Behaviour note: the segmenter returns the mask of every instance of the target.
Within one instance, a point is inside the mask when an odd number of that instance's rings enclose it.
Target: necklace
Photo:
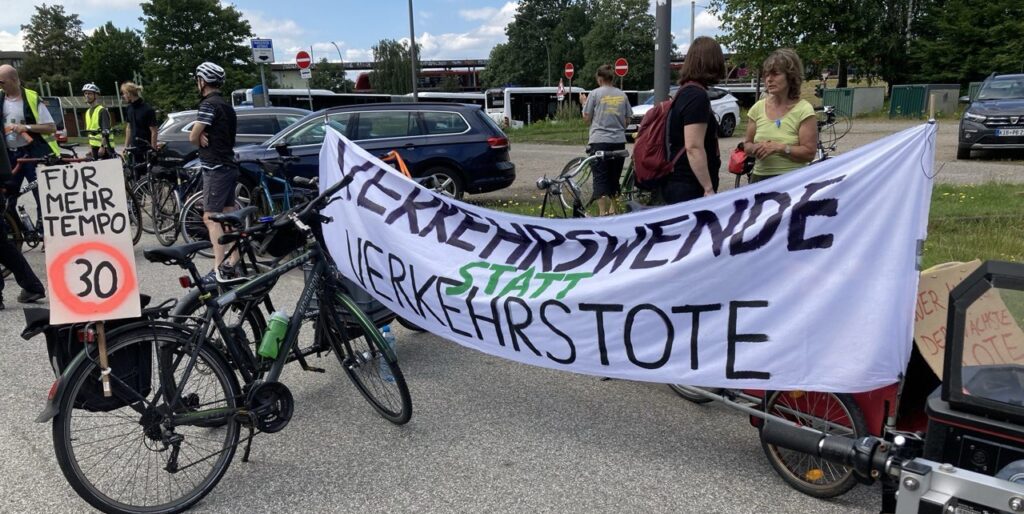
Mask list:
[[[780,128],[782,123],[782,119],[789,110],[791,106],[779,105],[774,105],[777,110],[784,107],[786,109],[782,113],[779,118],[774,119],[773,122],[777,128]],[[770,103],[773,97],[769,97],[768,103]]]

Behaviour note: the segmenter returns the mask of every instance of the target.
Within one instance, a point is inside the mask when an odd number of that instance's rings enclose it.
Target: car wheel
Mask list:
[[[959,160],[969,160],[971,157],[971,148],[967,147],[958,146],[957,151],[956,158]]]
[[[736,118],[731,114],[727,114],[723,116],[721,121],[719,125],[719,135],[722,137],[731,137],[735,131],[736,127]]]
[[[462,199],[464,192],[462,181],[458,174],[449,168],[439,166],[431,168],[424,173],[421,183],[426,187],[440,194],[458,199]]]

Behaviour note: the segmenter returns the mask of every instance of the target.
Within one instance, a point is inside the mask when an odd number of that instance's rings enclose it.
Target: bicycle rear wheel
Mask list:
[[[154,234],[154,222],[151,204],[153,200],[152,191],[151,177],[148,175],[137,180],[131,188],[131,192],[139,202],[139,208],[141,215],[142,225],[142,229],[145,233]]]
[[[187,332],[168,324],[138,324],[110,333],[111,386],[114,397],[104,398],[98,386],[99,366],[93,359],[77,359],[67,371],[58,414],[53,422],[53,439],[58,462],[65,477],[77,493],[92,506],[106,512],[181,512],[196,503],[212,490],[227,471],[239,440],[239,425],[233,418],[240,392],[236,378],[220,354],[206,344],[199,348],[194,362],[188,354],[194,349]],[[218,422],[201,421],[185,424],[171,421],[171,415],[214,416]],[[187,363],[195,364],[180,396],[171,393],[182,383]]]
[[[186,200],[182,208],[180,222],[180,230],[185,243],[190,243],[209,240],[209,232],[203,219],[204,214],[202,202],[203,196],[201,192],[193,195]],[[208,257],[213,257],[212,249],[199,250],[199,254]]]
[[[765,412],[829,434],[857,438],[867,435],[866,423],[863,414],[850,395],[844,394],[798,391],[775,391],[768,393],[765,403]],[[857,481],[852,469],[803,453],[779,447],[766,442],[762,433],[761,438],[762,447],[769,462],[779,475],[793,488],[812,497],[829,498],[843,494],[855,486]]]
[[[177,241],[179,229],[178,218],[181,209],[176,191],[176,186],[173,182],[166,180],[154,180],[150,182],[151,188],[151,194],[150,211],[153,222],[154,233],[158,241],[164,246],[171,246]]]
[[[321,299],[317,338],[326,337],[346,374],[360,393],[382,417],[397,425],[405,424],[410,420],[412,413],[412,403],[407,384],[393,352],[387,347],[379,330],[348,295],[336,291],[328,295],[331,300]],[[388,380],[381,372],[381,358],[385,362],[393,380]],[[319,345],[326,347],[321,339]]]

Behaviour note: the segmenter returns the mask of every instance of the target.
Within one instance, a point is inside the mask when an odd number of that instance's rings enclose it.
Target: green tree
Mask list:
[[[353,89],[353,82],[346,79],[346,72],[343,66],[337,63],[331,63],[325,58],[324,58],[313,67],[311,79],[309,81],[309,87],[315,89],[326,89],[338,93],[350,91]]]
[[[410,47],[408,43],[389,39],[383,39],[376,45],[372,47],[374,58],[374,67],[370,77],[370,82],[375,92],[390,94],[407,94],[412,92],[412,79]]]
[[[144,73],[147,99],[164,112],[171,112],[195,107],[199,99],[193,75],[195,68],[202,62],[211,60],[226,70],[227,79],[223,88],[227,93],[234,89],[251,87],[259,83],[258,71],[252,61],[248,40],[253,35],[249,23],[235,7],[222,4],[216,0],[151,0],[142,4],[145,47]]]
[[[1024,4],[1017,0],[963,0],[955,1],[943,0],[931,3],[922,15],[921,20],[916,26],[914,43],[910,47],[910,59],[915,65],[911,77],[915,82],[944,83],[966,83],[983,79],[993,72],[1018,73],[1024,70],[1024,43],[1020,36],[1024,31]]]
[[[98,85],[105,94],[116,96],[115,83],[132,80],[136,73],[142,71],[143,59],[143,44],[139,33],[131,29],[120,30],[108,22],[86,39],[82,52],[82,63],[78,77],[80,83],[92,82]]]
[[[28,54],[19,72],[25,82],[33,81],[41,77],[45,81],[62,86],[78,72],[82,59],[82,42],[85,38],[82,28],[82,23],[77,14],[66,13],[62,5],[48,5],[44,4],[35,7],[36,12],[32,15],[28,24],[20,26],[24,33],[24,48]]]
[[[623,80],[624,89],[650,89],[653,84],[654,58],[655,18],[645,10],[650,3],[646,0],[599,0],[593,15],[593,25],[590,31],[583,39],[586,63],[581,70],[576,83],[584,87],[597,87],[595,76],[598,67],[604,64],[612,65],[617,58],[625,57],[629,63],[629,72]]]
[[[878,21],[883,18],[884,10],[879,0],[711,0],[710,11],[719,15],[726,34],[717,39],[726,47],[732,49],[740,61],[745,61],[759,72],[760,65],[770,52],[781,47],[794,47],[815,73],[824,68],[836,69],[840,87],[847,86],[847,70],[850,64],[866,70],[874,65],[877,42],[881,36]]]
[[[573,62],[577,69],[583,68],[585,57],[583,39],[591,30],[594,0],[521,0],[515,18],[506,28],[507,42],[494,47],[491,52],[488,66],[481,75],[483,83],[492,87],[508,85],[533,86],[557,84],[565,62]]]

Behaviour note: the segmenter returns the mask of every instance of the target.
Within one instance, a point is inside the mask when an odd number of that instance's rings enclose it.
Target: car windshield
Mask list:
[[[978,95],[977,100],[984,100],[1013,99],[1024,99],[1024,77],[1015,77],[1011,79],[995,79],[988,82],[983,86]]]

